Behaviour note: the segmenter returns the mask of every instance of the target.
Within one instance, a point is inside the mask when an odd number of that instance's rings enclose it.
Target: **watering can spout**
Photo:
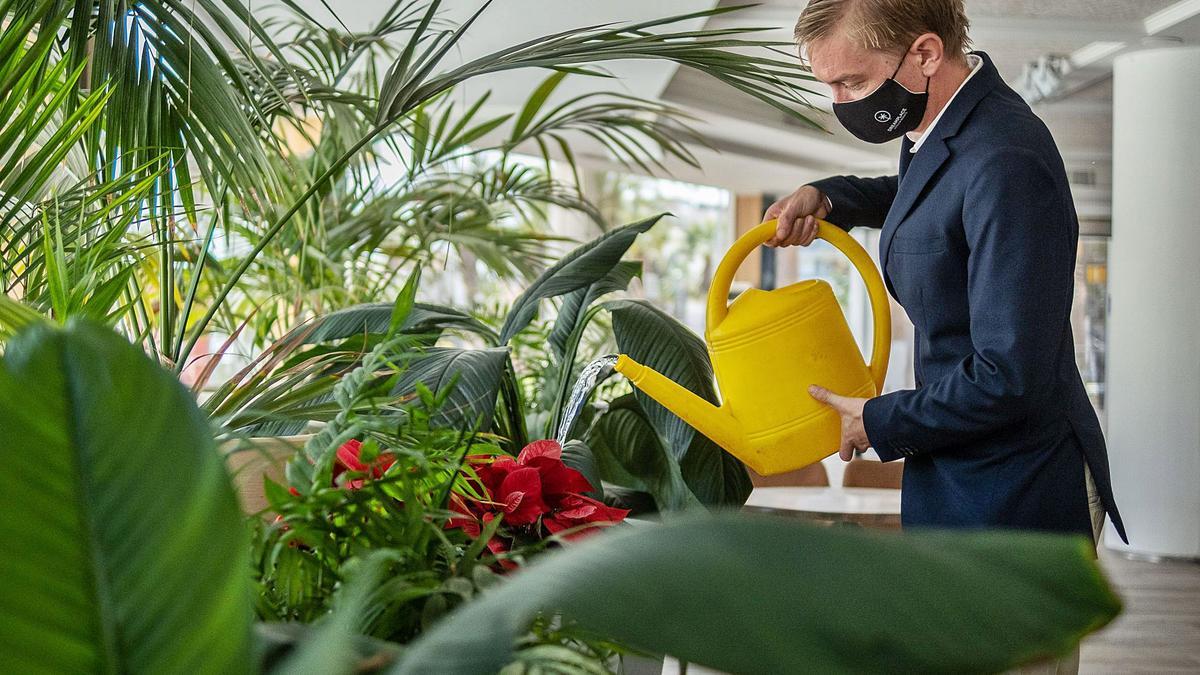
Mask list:
[[[712,440],[736,455],[743,444],[743,434],[740,426],[726,407],[718,407],[667,377],[650,368],[638,363],[622,353],[613,368],[625,377],[636,387]]]

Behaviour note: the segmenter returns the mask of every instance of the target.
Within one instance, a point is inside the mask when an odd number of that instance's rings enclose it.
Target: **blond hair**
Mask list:
[[[949,58],[958,60],[970,44],[968,33],[969,22],[966,16],[963,0],[810,0],[800,16],[794,31],[794,37],[801,50],[814,41],[828,36],[844,24],[847,35],[861,46],[870,50],[896,52],[908,49],[917,36],[927,32],[938,35]]]

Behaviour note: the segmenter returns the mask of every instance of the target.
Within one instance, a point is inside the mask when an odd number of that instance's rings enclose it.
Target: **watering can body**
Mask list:
[[[844,396],[872,397],[882,388],[890,345],[890,310],[880,274],[864,249],[844,231],[822,220],[817,235],[833,244],[849,257],[866,282],[875,321],[871,364],[865,363],[830,285],[822,280],[804,280],[776,290],[749,289],[727,305],[732,278],[743,259],[775,233],[776,220],[759,225],[737,240],[717,269],[708,299],[706,341],[722,403],[717,407],[653,370],[622,354],[614,367],[637,387],[763,476],[799,469],[837,451],[840,440],[840,416],[831,408],[813,399],[806,389],[816,383]]]

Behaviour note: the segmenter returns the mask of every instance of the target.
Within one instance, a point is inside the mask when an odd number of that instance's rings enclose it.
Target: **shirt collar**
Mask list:
[[[924,141],[958,94],[973,76],[982,69],[983,59],[975,53],[968,53],[966,57],[967,63],[971,68],[969,74],[931,122],[924,132],[907,132],[906,137],[914,143],[909,150],[910,153],[916,153],[922,145]]]

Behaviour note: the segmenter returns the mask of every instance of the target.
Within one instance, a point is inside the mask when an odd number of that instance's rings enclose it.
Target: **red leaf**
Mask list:
[[[544,457],[536,457],[529,462],[528,466],[537,469],[541,477],[543,491],[548,498],[569,493],[592,491],[593,487],[587,479],[579,471],[567,466],[561,460]]]
[[[492,494],[497,493],[503,480],[513,471],[520,468],[516,461],[510,457],[503,457],[479,463],[475,468],[476,473],[483,484]]]
[[[367,467],[359,461],[362,442],[356,439],[352,439],[343,444],[336,452],[336,457],[343,470],[360,471],[366,471]]]
[[[477,517],[472,514],[464,499],[459,494],[451,494],[449,502],[449,510],[455,514],[444,524],[444,529],[461,529],[469,535],[476,538],[480,535],[481,526]]]
[[[586,522],[572,522],[554,517],[550,517],[543,520],[544,525],[551,534],[557,534],[562,531],[574,528],[581,528],[576,531],[561,537],[568,541],[575,541],[602,529],[602,525]]]
[[[568,509],[560,511],[556,515],[562,518],[575,520],[587,518],[595,513],[597,509],[594,505],[584,504]]]
[[[519,507],[524,497],[525,493],[520,491],[514,491],[505,496],[504,512],[512,514]]]
[[[504,570],[509,570],[516,569],[517,565],[510,560],[498,557],[510,550],[508,543],[497,535],[492,537],[487,544],[488,549],[497,557],[497,561]]]
[[[564,514],[571,513],[591,507],[586,516],[573,518],[586,522],[621,522],[628,514],[630,510],[620,509],[606,505],[599,501],[577,494],[566,496],[562,502],[561,506],[563,510],[555,514],[564,518]]]
[[[343,444],[336,452],[336,460],[333,468],[332,477],[336,480],[343,473],[347,471],[363,473],[368,473],[373,478],[380,478],[396,461],[395,454],[383,452],[368,466],[361,461],[362,442],[356,439],[352,439]],[[361,488],[363,481],[359,479],[355,479],[348,482],[349,489],[357,489]]]
[[[519,464],[525,465],[532,459],[538,457],[548,457],[552,459],[561,459],[562,448],[556,440],[546,439],[532,442],[523,448],[519,455],[517,460]]]
[[[548,506],[543,502],[540,478],[537,469],[522,467],[507,475],[501,484],[498,496],[505,504],[506,522],[515,525],[529,524],[536,521],[538,516],[548,511]],[[514,503],[513,493],[521,493]]]

